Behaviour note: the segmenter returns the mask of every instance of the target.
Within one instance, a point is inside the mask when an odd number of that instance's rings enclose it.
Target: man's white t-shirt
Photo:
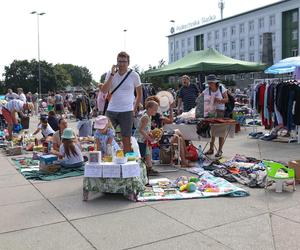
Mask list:
[[[134,71],[132,71],[128,76],[124,82],[122,84],[113,94],[109,103],[107,110],[109,111],[118,112],[122,112],[133,111],[134,107],[134,102],[135,98],[134,94],[135,88],[141,85],[141,83],[140,76]],[[112,82],[112,86],[110,90],[108,91],[112,92],[119,84],[126,75],[128,73],[126,73],[121,76],[118,71],[113,77]],[[106,81],[107,81],[110,76],[110,71],[109,71],[106,76],[105,82]]]
[[[11,112],[14,110],[17,112],[21,112],[23,109],[24,104],[26,103],[18,99],[14,99],[6,103],[4,107]]]
[[[76,143],[75,146],[75,150],[77,154],[78,155],[73,155],[71,152],[70,156],[67,156],[67,154],[65,154],[64,144],[61,144],[59,150],[60,154],[64,156],[64,162],[66,162],[68,164],[73,164],[77,163],[82,162],[84,161],[82,153],[78,145]]]
[[[26,103],[27,101],[26,97],[24,93],[22,93],[19,95],[19,99],[24,102]]]
[[[218,87],[217,91],[213,92],[214,91],[209,91],[209,87],[204,90],[203,93],[205,95],[209,96],[213,96],[214,98],[223,99],[222,93],[223,95],[227,90],[223,85],[222,88],[222,92],[221,94],[220,87]],[[216,109],[219,110],[225,110],[225,104],[216,104]]]
[[[41,129],[42,135],[45,137],[49,136],[50,134],[54,135],[55,133],[55,132],[49,124],[48,123],[46,128],[44,128],[41,123],[40,125],[39,123],[38,128]]]

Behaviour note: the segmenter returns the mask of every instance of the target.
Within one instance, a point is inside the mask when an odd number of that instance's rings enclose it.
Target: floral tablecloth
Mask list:
[[[146,165],[142,162],[139,162],[140,167],[141,169],[140,174],[141,172],[140,177],[126,178],[100,178],[84,177],[83,182],[83,191],[86,192],[93,191],[97,192],[116,193],[120,193],[126,195],[133,193],[136,194],[145,189],[145,185],[148,181],[146,169]]]

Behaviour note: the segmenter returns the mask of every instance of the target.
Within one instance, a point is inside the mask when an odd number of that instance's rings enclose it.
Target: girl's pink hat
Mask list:
[[[107,126],[108,122],[108,118],[105,116],[101,115],[96,118],[94,128],[97,129],[103,129]]]

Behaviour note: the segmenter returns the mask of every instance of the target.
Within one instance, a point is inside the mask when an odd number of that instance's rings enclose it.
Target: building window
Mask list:
[[[298,49],[296,48],[294,49],[292,49],[292,56],[298,56]]]
[[[174,62],[174,56],[175,55],[171,54],[171,62]]]
[[[172,41],[170,44],[170,48],[172,52],[174,49],[173,45],[174,46],[173,42]]]
[[[240,55],[240,60],[243,60],[244,62],[245,58],[245,55],[241,54],[243,55]]]
[[[207,36],[207,40],[210,41],[211,41],[211,32],[208,32]]]
[[[270,26],[274,26],[275,24],[275,15],[273,15],[269,17],[269,22]]]
[[[227,36],[227,28],[223,28],[223,37],[226,38]]]
[[[244,33],[245,30],[244,25],[242,22],[239,26],[239,29],[240,33]]]
[[[218,40],[219,38],[219,31],[217,29],[215,32],[215,40]]]
[[[254,53],[250,53],[249,56],[249,61],[254,62]]]
[[[298,22],[298,12],[296,11],[292,13],[292,22]]]
[[[236,57],[236,55],[232,55],[231,58],[235,59]]]
[[[262,62],[262,52],[259,52],[259,61]]]
[[[188,54],[192,52],[192,50],[190,48],[188,51]]]
[[[273,50],[273,60],[275,60],[276,54],[276,52],[274,48]]]
[[[186,56],[185,55],[185,52],[183,50],[181,56],[182,57]]]
[[[231,43],[231,50],[235,50],[236,48],[236,43],[237,42],[233,41]]]
[[[249,21],[249,31],[254,31],[254,21]]]
[[[245,41],[246,40],[242,39],[240,41],[240,49],[244,49],[245,45]]]
[[[264,27],[264,18],[260,18],[258,24],[259,22],[259,29],[265,28]]]
[[[292,40],[297,40],[298,38],[298,30],[296,29],[292,31]]]
[[[227,43],[223,43],[223,52],[227,52]]]
[[[242,73],[240,75],[240,80],[245,80],[245,75],[246,74]]]
[[[250,79],[254,79],[254,73],[250,73],[249,76]]]
[[[272,42],[275,43],[276,39],[276,33],[272,33]]]
[[[263,35],[259,35],[259,45],[262,45],[263,43]]]
[[[181,48],[184,48],[185,46],[185,40],[183,40],[185,39],[181,40]]]
[[[236,34],[236,28],[237,27],[233,26],[231,28],[231,36],[235,36]]]
[[[179,47],[179,41],[176,41],[175,45],[176,43],[175,47],[176,45],[176,49],[180,48]]]
[[[218,52],[219,50],[219,45],[217,44],[216,43],[215,48]]]
[[[253,47],[254,45],[254,37],[250,37],[249,40],[249,47]]]
[[[178,60],[179,58],[179,53],[177,51],[175,60]]]
[[[188,47],[191,46],[191,40],[190,36],[187,40],[187,45]]]

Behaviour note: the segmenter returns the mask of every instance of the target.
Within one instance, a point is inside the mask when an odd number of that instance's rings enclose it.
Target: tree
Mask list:
[[[56,87],[59,89],[65,88],[66,86],[71,85],[72,81],[71,75],[68,72],[61,64],[57,64],[54,66],[54,70],[56,85]]]
[[[69,73],[71,77],[71,81],[73,86],[88,86],[91,84],[92,80],[92,76],[89,70],[85,67],[78,66],[70,64],[62,64],[61,66]]]

